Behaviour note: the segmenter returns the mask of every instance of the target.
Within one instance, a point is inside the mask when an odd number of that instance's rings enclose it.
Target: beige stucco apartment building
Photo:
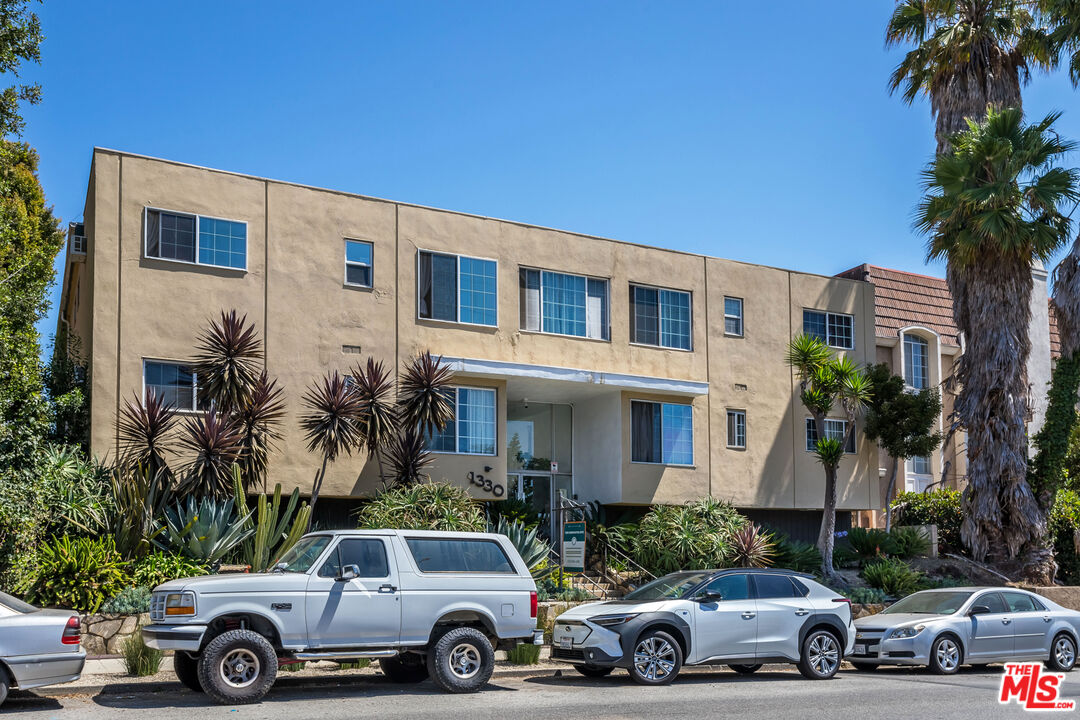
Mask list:
[[[817,276],[248,176],[104,149],[94,150],[84,215],[68,248],[61,312],[91,369],[92,452],[108,458],[117,454],[117,408],[153,387],[194,413],[194,379],[186,369],[197,335],[222,310],[235,309],[256,324],[265,342],[267,370],[285,386],[289,405],[284,437],[271,462],[272,481],[308,489],[319,459],[307,452],[299,425],[300,397],[313,379],[331,369],[346,372],[367,355],[399,366],[424,349],[441,356],[456,370],[458,420],[431,444],[438,453],[430,475],[460,484],[484,500],[520,496],[542,502],[559,489],[584,501],[629,505],[684,502],[710,494],[745,508],[771,512],[821,509],[824,475],[807,448],[807,418],[784,358],[788,340],[805,329],[813,329],[860,364],[879,358],[874,326],[874,285],[859,279]],[[880,508],[877,450],[859,433],[841,467],[840,508],[855,510]],[[335,463],[322,492],[339,497],[370,495],[379,485],[375,466],[356,456]],[[491,480],[491,491],[469,482],[470,476]]]

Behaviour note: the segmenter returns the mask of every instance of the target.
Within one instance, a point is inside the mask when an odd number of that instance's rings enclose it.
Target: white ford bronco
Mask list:
[[[393,682],[419,682],[429,677],[447,692],[472,692],[486,684],[493,671],[495,649],[509,649],[521,642],[543,644],[543,630],[536,630],[537,596],[535,583],[516,549],[507,537],[495,534],[392,530],[321,531],[304,536],[268,573],[219,575],[170,581],[153,590],[150,623],[142,631],[147,646],[174,651],[174,669],[181,683],[225,705],[259,701],[274,683],[279,665],[311,660],[377,658],[384,674]]]

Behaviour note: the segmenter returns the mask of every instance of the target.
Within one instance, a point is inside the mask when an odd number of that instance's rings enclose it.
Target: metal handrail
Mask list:
[[[583,571],[583,572],[576,576],[585,580],[585,584],[590,585],[590,591],[600,599],[608,599],[610,595],[608,591]],[[549,551],[556,564],[561,566],[560,557],[558,552],[552,546]],[[560,577],[560,589],[561,587],[561,579],[566,576],[565,574]],[[571,579],[571,585],[574,583]]]
[[[608,582],[616,586],[622,584],[622,579],[617,577],[613,577],[610,571],[608,558],[609,554],[613,556],[622,563],[629,567],[648,581],[656,580],[656,576],[635,561],[623,552],[606,540],[602,547],[601,557],[602,559],[602,575]]]

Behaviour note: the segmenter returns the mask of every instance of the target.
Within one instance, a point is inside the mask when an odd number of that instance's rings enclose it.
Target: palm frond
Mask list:
[[[211,321],[209,326],[199,338],[196,348],[197,352],[193,365],[198,381],[200,403],[213,402],[225,412],[232,412],[246,404],[257,386],[260,375],[260,365],[263,357],[262,346],[253,323],[248,324],[246,315],[240,318],[235,310],[221,312],[220,320]]]

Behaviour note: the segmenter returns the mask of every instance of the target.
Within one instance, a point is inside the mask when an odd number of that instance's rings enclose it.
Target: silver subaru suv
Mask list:
[[[383,672],[394,682],[419,682],[429,677],[446,692],[468,692],[480,689],[492,676],[495,649],[509,649],[522,642],[543,644],[543,632],[536,629],[537,591],[528,569],[510,540],[499,534],[392,530],[355,530],[306,534],[268,573],[211,576],[170,581],[153,590],[150,623],[142,633],[149,647],[174,651],[174,669],[181,683],[224,704],[255,702],[264,696],[274,682],[279,665],[314,660],[378,659]]]

